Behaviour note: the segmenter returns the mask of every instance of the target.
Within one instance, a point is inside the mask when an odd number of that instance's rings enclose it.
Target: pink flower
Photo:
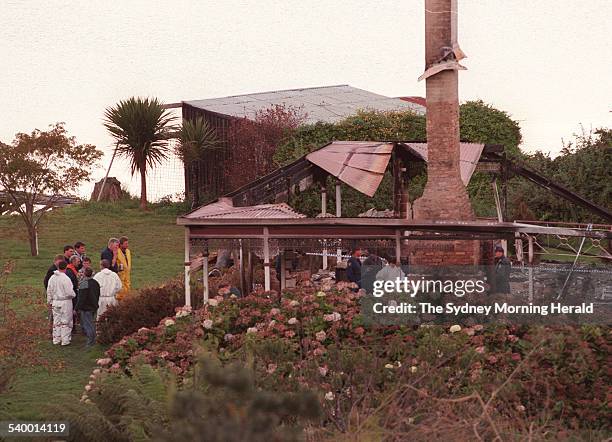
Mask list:
[[[327,336],[325,331],[322,330],[322,331],[317,332],[315,335],[316,340],[320,342],[324,341],[325,340]]]
[[[358,327],[354,329],[355,334],[362,336],[365,332],[364,328],[362,327]]]
[[[480,324],[476,324],[478,325],[474,325],[473,329],[477,331],[479,331],[483,330],[484,326]]]
[[[317,356],[322,356],[325,352],[323,348],[317,347],[313,352],[314,355]]]
[[[284,337],[291,338],[295,336],[295,332],[291,330],[289,330],[284,333]]]
[[[89,385],[89,384],[85,386],[85,391],[89,392],[89,390],[90,392],[92,388],[91,385]]]
[[[492,364],[495,364],[498,360],[496,356],[492,355],[488,357],[488,362]]]
[[[97,360],[97,365],[105,366],[109,365],[112,361],[112,359],[110,358],[103,358]]]
[[[340,320],[341,319],[341,315],[337,312],[332,312],[334,313],[324,315],[323,317],[325,321],[330,322],[335,322]]]
[[[326,376],[328,372],[328,370],[327,366],[321,366],[323,367],[318,367],[319,372],[321,376]]]
[[[212,329],[213,327],[213,321],[210,319],[206,319],[203,323],[203,327],[206,329]]]
[[[297,318],[293,317],[288,320],[288,324],[293,325],[298,324],[299,320],[298,322]]]
[[[273,308],[270,310],[270,314],[274,316],[275,315],[276,315],[280,314],[280,310],[277,308]]]
[[[475,349],[475,350],[477,353],[482,354],[485,352],[485,348],[484,346],[480,346]]]
[[[521,359],[521,355],[518,353],[512,353],[511,358],[512,360],[516,361],[520,361]]]
[[[268,365],[266,371],[269,374],[271,374],[275,372],[277,368],[277,364],[271,364],[273,363],[269,364]]]

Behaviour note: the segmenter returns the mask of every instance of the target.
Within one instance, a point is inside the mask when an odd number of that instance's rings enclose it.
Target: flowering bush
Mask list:
[[[107,358],[98,362],[105,371],[129,373],[140,362],[167,368],[183,382],[189,382],[198,345],[217,353],[222,361],[243,360],[255,369],[258,386],[272,391],[293,392],[306,388],[316,391],[326,414],[325,424],[343,432],[348,431],[352,413],[387,413],[386,422],[393,421],[388,416],[397,414],[399,425],[408,425],[398,409],[415,414],[428,413],[449,398],[460,398],[466,415],[481,420],[484,414],[477,399],[494,401],[490,413],[507,423],[519,416],[540,419],[546,414],[576,427],[582,426],[599,427],[605,424],[609,407],[606,393],[605,370],[610,348],[603,331],[596,327],[551,329],[507,326],[475,325],[471,327],[405,326],[367,327],[359,312],[360,293],[354,293],[346,285],[339,284],[326,290],[304,287],[279,295],[273,292],[233,300],[217,297],[203,308],[186,315],[180,309],[175,316],[162,318],[157,327],[143,328],[127,336],[108,350]],[[406,404],[406,398],[415,394],[418,399]]]
[[[161,286],[141,289],[136,295],[124,298],[117,305],[111,306],[98,318],[97,331],[97,341],[102,344],[112,344],[143,327],[155,327],[162,318],[173,315],[176,308],[184,304],[184,286],[182,282],[177,280]]]

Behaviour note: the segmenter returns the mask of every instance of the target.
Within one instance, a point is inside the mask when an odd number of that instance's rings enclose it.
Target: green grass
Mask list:
[[[43,220],[39,230],[39,256],[35,257],[30,256],[28,239],[20,217],[0,217],[0,263],[12,260],[15,264],[14,272],[10,276],[7,283],[8,288],[27,286],[42,290],[42,282],[46,271],[55,255],[63,252],[64,245],[82,241],[87,245],[87,255],[92,259],[92,263],[97,269],[101,251],[105,248],[109,237],[129,236],[133,261],[132,278],[132,287],[137,288],[150,284],[156,284],[180,273],[182,269],[184,240],[183,230],[175,224],[177,213],[166,206],[143,213],[130,201],[116,205],[104,203],[86,203],[51,212]]]
[[[184,237],[182,228],[175,225],[176,216],[184,209],[179,206],[157,206],[147,212],[139,211],[136,202],[129,200],[115,204],[101,203],[85,203],[51,212],[43,220],[39,230],[39,257],[30,256],[28,239],[20,217],[0,216],[0,265],[9,260],[14,261],[14,269],[5,286],[12,298],[10,303],[18,312],[26,307],[27,296],[45,297],[42,282],[54,255],[62,253],[64,245],[82,241],[87,244],[87,255],[91,257],[94,267],[98,266],[99,256],[109,237],[129,236],[133,260],[132,287],[139,288],[149,285],[155,285],[175,276],[182,271]],[[0,393],[0,420],[8,418],[27,420],[42,420],[48,404],[60,403],[64,394],[80,396],[95,364],[95,360],[103,355],[105,348],[97,346],[89,350],[84,349],[84,335],[78,334],[73,337],[73,344],[65,347],[52,345],[50,337],[39,344],[42,355],[52,368],[40,367],[19,367],[11,379],[8,390]],[[45,320],[46,311],[40,311],[41,320]]]

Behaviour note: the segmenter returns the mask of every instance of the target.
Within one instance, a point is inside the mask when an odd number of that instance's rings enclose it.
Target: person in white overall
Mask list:
[[[65,262],[60,262],[57,269],[49,280],[47,290],[47,301],[52,307],[53,322],[52,337],[54,345],[60,344],[65,346],[70,344],[73,325],[73,305],[72,300],[75,296],[72,283],[70,279],[65,273],[67,265]]]
[[[97,317],[99,318],[106,310],[109,306],[117,304],[116,294],[121,290],[122,284],[118,275],[110,269],[111,264],[108,259],[103,259],[100,264],[102,270],[93,277],[100,284],[100,295],[98,304]]]

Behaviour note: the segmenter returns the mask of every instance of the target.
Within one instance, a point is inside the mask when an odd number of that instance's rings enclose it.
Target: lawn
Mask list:
[[[14,270],[8,278],[5,289],[9,292],[12,307],[18,312],[29,307],[28,297],[44,297],[42,281],[54,255],[62,252],[64,245],[82,241],[87,245],[87,255],[92,258],[93,264],[97,269],[100,252],[105,246],[109,237],[129,236],[133,260],[132,287],[137,288],[161,283],[181,272],[183,263],[183,230],[175,224],[176,217],[182,208],[174,206],[154,206],[151,211],[143,212],[137,209],[137,202],[129,200],[115,204],[101,203],[86,203],[53,211],[43,220],[39,233],[39,257],[30,257],[28,239],[19,217],[0,217],[0,265],[11,260],[14,264]],[[42,419],[42,414],[47,404],[59,403],[63,394],[80,395],[97,358],[106,350],[98,345],[89,351],[84,350],[84,335],[76,334],[70,347],[53,346],[49,339],[39,344],[42,355],[51,368],[41,367],[20,367],[11,379],[7,391],[0,392],[0,421],[7,418],[30,419]],[[47,313],[41,309],[40,317],[43,322]]]

